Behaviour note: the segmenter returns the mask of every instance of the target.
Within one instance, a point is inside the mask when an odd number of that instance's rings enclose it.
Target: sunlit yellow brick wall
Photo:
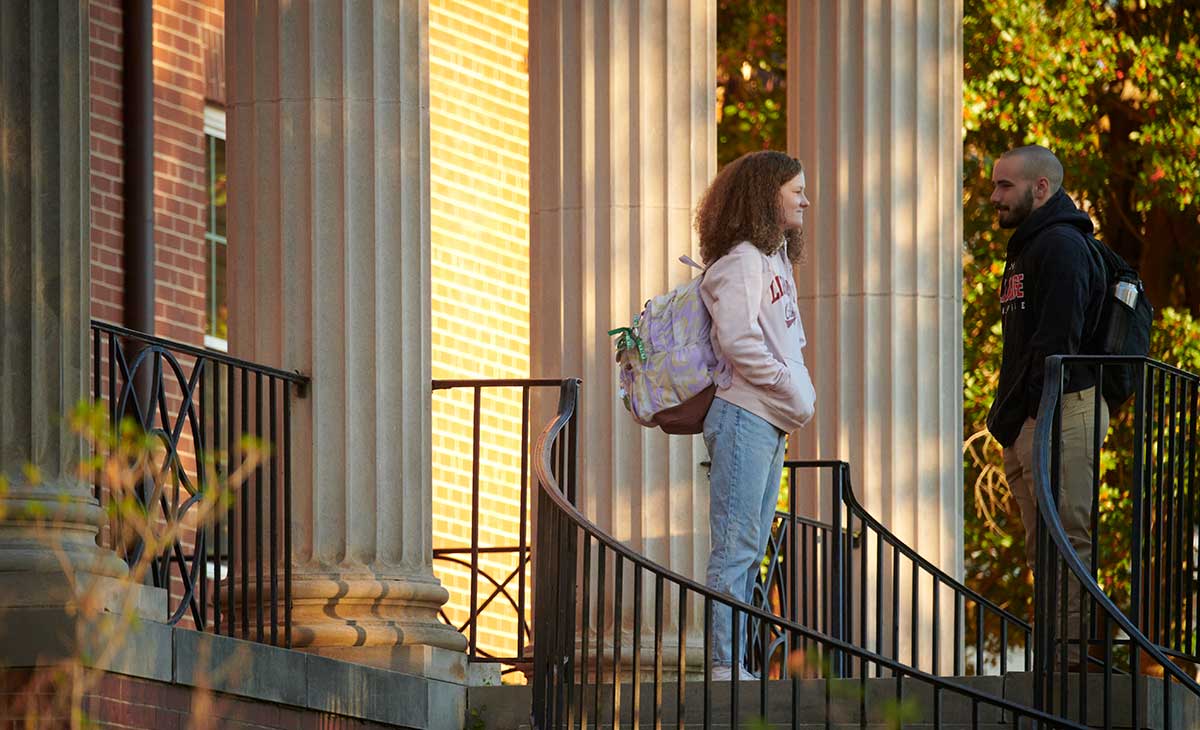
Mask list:
[[[529,377],[529,226],[528,81],[526,66],[528,28],[526,0],[429,0],[431,158],[432,300],[432,363],[434,379]],[[521,397],[519,388],[482,393],[480,539],[483,546],[516,546],[520,527],[521,447]],[[433,399],[433,537],[435,549],[470,546],[472,391],[435,391]],[[500,598],[485,611],[479,627],[478,646],[493,655],[515,655],[516,611]],[[435,570],[452,596],[445,612],[456,626],[467,620],[470,592],[469,569],[436,559]],[[516,567],[515,556],[481,555],[481,570],[502,582]],[[482,578],[479,589],[480,604],[492,592],[493,584]],[[511,583],[513,601],[517,600],[517,581]],[[469,563],[469,554],[456,556]]]

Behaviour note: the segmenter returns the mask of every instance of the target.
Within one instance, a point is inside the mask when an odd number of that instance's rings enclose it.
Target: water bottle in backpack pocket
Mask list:
[[[1106,273],[1107,295],[1101,310],[1096,336],[1101,355],[1148,355],[1153,316],[1153,308],[1146,295],[1143,284],[1135,270],[1107,246],[1089,235],[1088,240],[1100,254]],[[1114,411],[1132,395],[1137,386],[1141,364],[1109,365],[1104,367],[1102,393],[1111,411]]]

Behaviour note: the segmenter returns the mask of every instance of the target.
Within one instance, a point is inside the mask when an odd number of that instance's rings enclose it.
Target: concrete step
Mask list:
[[[861,713],[865,707],[865,727],[869,730],[887,730],[897,727],[932,730],[936,718],[933,687],[907,678],[898,683],[892,678],[872,678],[862,682],[858,679],[830,680],[828,687],[823,679],[800,680],[794,689],[790,681],[768,680],[764,705],[759,681],[738,683],[738,727],[791,728],[792,707],[796,706],[801,728],[825,728],[827,719],[834,728],[863,728]],[[511,730],[529,727],[532,696],[529,686],[473,687],[468,690],[468,729]],[[1130,697],[1131,677],[1113,677],[1112,691],[1119,700],[1111,707],[1113,727],[1165,730],[1168,726],[1163,710],[1161,679],[1138,677],[1143,702],[1138,709],[1139,722],[1134,725]],[[997,707],[946,690],[941,693],[940,728],[950,730],[1013,728],[1013,716]],[[1003,677],[960,677],[947,679],[985,694],[1031,707],[1033,698],[1032,673],[1013,673]],[[602,685],[598,702],[594,685],[584,688],[582,707],[590,727],[613,727],[613,686]],[[1200,729],[1200,702],[1175,686],[1171,696],[1170,728],[1188,730]],[[711,727],[732,727],[732,682],[710,683]],[[703,681],[686,682],[683,715],[685,728],[703,727],[705,698]],[[1103,675],[1088,675],[1087,724],[1103,727]],[[678,728],[678,685],[674,682],[663,683],[660,718],[664,727]],[[639,705],[639,727],[654,727],[654,685],[643,683]],[[620,727],[632,727],[633,685],[624,683],[619,691]],[[1078,715],[1080,679],[1074,674],[1068,687],[1069,717],[1074,720]],[[572,688],[577,701],[580,687]]]
[[[764,706],[762,682],[738,682],[738,726],[790,728],[793,706],[805,727],[824,728],[827,717],[835,727],[860,728],[860,712],[866,708],[866,728],[882,730],[895,726],[897,719],[914,728],[926,724],[932,726],[934,715],[934,692],[929,686],[904,679],[900,684],[901,697],[897,699],[897,682],[891,679],[839,680],[829,681],[827,698],[825,680],[801,680],[795,687],[788,681],[771,680],[766,683],[766,702]],[[487,730],[528,727],[532,695],[529,687],[470,688],[468,696],[469,712],[485,721]],[[591,727],[613,727],[613,685],[602,685],[598,702],[594,685],[584,688],[581,706]],[[731,727],[734,689],[731,682],[712,682],[709,687],[710,724],[714,727]],[[972,720],[972,703],[963,697],[942,693],[940,713],[943,729],[967,728]],[[705,700],[703,681],[688,681],[685,687],[683,716],[685,727],[703,727]],[[663,684],[660,719],[664,727],[678,727],[678,684],[671,681]],[[653,684],[644,683],[639,700],[639,726],[653,728],[655,701]],[[631,683],[622,684],[618,699],[622,727],[632,726],[634,700]],[[979,727],[1003,727],[1009,719],[997,708],[981,704],[976,708]],[[998,677],[966,678],[966,683],[976,685],[978,690],[998,695],[1003,690],[1003,679]]]
[[[1113,675],[1109,689],[1113,698],[1110,708],[1112,725],[1116,728],[1136,727],[1151,730],[1200,730],[1200,700],[1176,683],[1171,683],[1169,707],[1164,701],[1164,684],[1162,679],[1140,675],[1137,679],[1139,702],[1136,725],[1134,724],[1133,691],[1134,678],[1128,675]],[[1066,684],[1066,716],[1073,721],[1080,721],[1080,706],[1082,698],[1086,714],[1085,724],[1095,727],[1105,726],[1104,710],[1105,680],[1102,672],[1084,675],[1071,674]],[[1005,677],[1005,698],[1016,703],[1031,706],[1034,700],[1033,672],[1012,672]],[[1063,694],[1060,686],[1054,694],[1053,707],[1062,708]],[[1086,678],[1086,686],[1080,680]],[[1081,694],[1086,688],[1086,696]]]

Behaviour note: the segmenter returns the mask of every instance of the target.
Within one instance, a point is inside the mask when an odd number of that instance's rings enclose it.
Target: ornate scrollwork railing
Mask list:
[[[132,565],[148,560],[147,581],[168,590],[168,622],[278,645],[291,646],[291,412],[293,398],[303,396],[309,380],[302,376],[100,322],[92,322],[92,373],[94,402],[102,406],[111,425],[127,424],[152,440],[152,461],[130,490],[148,519],[174,527],[167,542],[147,557],[147,536],[112,523],[105,532],[109,545]],[[248,436],[258,445],[255,463],[232,483]],[[201,505],[216,490],[229,490],[207,515],[198,515]],[[95,496],[107,505],[113,497],[110,488],[97,480]],[[97,444],[98,451],[113,445]]]

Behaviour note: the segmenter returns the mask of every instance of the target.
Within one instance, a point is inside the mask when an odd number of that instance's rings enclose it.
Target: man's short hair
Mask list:
[[[1048,149],[1039,145],[1030,145],[1012,149],[1002,155],[1002,158],[1014,157],[1020,160],[1025,179],[1035,181],[1041,177],[1045,177],[1048,181],[1051,192],[1057,191],[1062,184],[1064,175],[1063,166],[1056,156]]]

